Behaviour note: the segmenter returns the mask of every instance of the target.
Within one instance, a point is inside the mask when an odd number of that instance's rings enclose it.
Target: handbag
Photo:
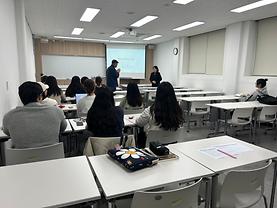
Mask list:
[[[139,149],[135,147],[125,147],[127,148],[113,149],[108,150],[108,155],[113,159],[130,171],[136,171],[144,168],[153,166],[153,165],[157,164],[159,159],[157,157],[147,154]]]
[[[263,96],[258,96],[257,100],[259,100],[257,101],[263,104],[272,105],[277,105],[277,98],[269,95],[261,95]]]

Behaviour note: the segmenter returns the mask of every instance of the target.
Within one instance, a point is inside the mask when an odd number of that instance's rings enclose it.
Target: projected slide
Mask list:
[[[107,61],[107,67],[111,66],[111,62],[114,58],[115,59],[119,61],[118,68],[122,69],[121,70],[120,77],[122,78],[143,79],[145,78],[145,46],[143,45],[132,45],[112,44],[108,44],[106,53],[107,57],[106,59]]]

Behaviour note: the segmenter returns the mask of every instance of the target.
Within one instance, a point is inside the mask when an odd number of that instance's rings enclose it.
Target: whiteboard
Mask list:
[[[45,75],[50,75],[54,76],[58,79],[70,79],[74,76],[81,76],[79,77],[86,76],[90,78],[90,77],[101,76],[105,76],[105,58],[101,57],[91,57],[71,56],[49,55],[42,55],[42,70]]]

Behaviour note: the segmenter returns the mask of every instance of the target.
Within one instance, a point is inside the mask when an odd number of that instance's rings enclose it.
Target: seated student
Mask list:
[[[246,100],[247,101],[253,101],[257,100],[258,96],[267,95],[268,95],[267,87],[266,86],[268,79],[258,79],[256,82],[256,90],[249,96],[248,97]]]
[[[57,101],[54,99],[47,97],[47,89],[49,89],[49,86],[45,84],[44,84],[41,82],[37,82],[42,88],[43,92],[42,95],[42,99],[41,103],[44,104],[52,106],[54,106],[58,105]]]
[[[86,117],[88,112],[92,105],[94,101],[95,97],[94,90],[95,88],[94,81],[90,79],[87,79],[84,83],[84,87],[87,93],[87,96],[86,96],[81,99],[80,100],[77,105],[77,110],[78,116],[82,117]]]
[[[122,132],[124,125],[124,117],[122,109],[119,107],[115,107],[114,99],[113,97],[113,93],[107,88],[99,88],[96,94],[96,96],[92,106],[88,112],[87,117],[87,126],[88,130],[92,132],[93,136],[98,137],[118,137],[122,136]]]
[[[142,97],[137,84],[135,83],[129,83],[127,86],[127,94],[125,98],[121,101],[120,106],[123,110],[134,110],[143,109]]]
[[[169,131],[176,131],[182,125],[183,121],[183,113],[177,101],[173,87],[169,82],[163,82],[157,87],[156,98],[154,104],[143,111],[142,115],[136,120],[136,124],[141,127],[147,127],[146,130],[157,130],[161,129]]]
[[[47,76],[43,74],[41,74],[41,82],[44,83],[46,82]]]
[[[56,100],[58,104],[60,104],[65,101],[65,97],[62,91],[59,87],[57,83],[57,81],[55,77],[53,76],[48,76],[46,80],[45,85],[46,83],[49,87],[47,91],[47,96],[52,99]]]
[[[88,77],[84,76],[81,78],[81,84],[83,87],[84,89],[84,82],[88,79],[90,79]]]
[[[75,97],[76,94],[84,94],[86,93],[82,85],[81,86],[80,78],[78,76],[74,76],[71,80],[71,82],[67,89],[65,93],[66,97]]]
[[[11,137],[12,147],[21,149],[24,148],[33,148],[48,145],[54,144],[59,142],[59,134],[66,129],[67,123],[65,119],[64,114],[62,110],[54,106],[50,106],[41,104],[40,102],[42,98],[41,94],[43,93],[41,86],[35,82],[24,82],[19,88],[19,96],[24,106],[15,108],[6,114],[3,119],[3,132]]]

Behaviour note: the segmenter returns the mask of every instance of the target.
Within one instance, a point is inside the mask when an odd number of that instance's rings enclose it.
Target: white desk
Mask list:
[[[123,95],[120,94],[116,94],[118,95],[114,95],[114,100],[121,100],[126,97],[124,96],[126,95],[121,94]]]
[[[126,95],[127,93],[127,91],[126,90],[122,90],[120,91],[115,91],[113,92],[115,96],[116,95]]]
[[[209,176],[214,173],[193,160],[183,155],[177,151],[173,151],[181,157],[176,160],[163,161],[156,165],[152,167],[143,169],[135,172],[129,172],[106,155],[97,156],[91,157],[89,159],[93,169],[103,189],[105,195],[108,200],[132,194],[137,191],[148,190],[172,184],[177,183],[194,180],[202,177]]]
[[[233,95],[224,95],[222,96],[212,96],[196,97],[183,97],[179,98],[179,100],[189,102],[197,102],[214,101],[219,101],[234,100],[238,100],[241,98]]]
[[[220,95],[224,94],[224,93],[216,91],[196,91],[192,92],[178,92],[174,93],[176,94],[176,97],[194,96],[209,96],[216,95]]]
[[[124,126],[126,127],[130,127],[135,126],[136,122],[136,120],[140,117],[141,113],[139,114],[134,114],[124,115]]]
[[[66,97],[66,100],[67,102],[74,101],[77,99],[75,97]]]
[[[0,167],[0,207],[6,208],[17,207],[26,208],[49,207],[56,207],[67,206],[100,199],[100,194],[94,179],[91,169],[85,156],[75,157],[70,158],[38,162],[19,165]]]
[[[58,107],[61,106],[65,106],[61,108],[63,111],[77,111],[77,105],[75,104],[61,104],[63,105],[58,105]]]
[[[225,114],[225,122],[224,133],[227,134],[227,115],[228,111],[234,110],[236,109],[240,109],[253,108],[254,110],[260,108],[266,107],[270,105],[268,105],[259,103],[258,101],[254,101],[250,102],[237,102],[225,103],[207,104],[208,106],[216,108],[220,110],[220,109],[224,110]],[[255,119],[254,126],[254,130],[255,131],[256,127],[256,117]],[[255,132],[254,131],[254,137],[255,136]]]
[[[199,140],[188,142],[180,143],[169,145],[169,147],[177,150],[181,152],[185,155],[189,157],[218,174],[228,170],[256,163],[269,160],[270,159],[277,158],[277,153],[245,142],[239,140],[228,136],[223,136],[219,137],[212,138]],[[220,159],[215,159],[205,154],[200,152],[200,149],[209,148],[216,145],[229,144],[232,143],[237,143],[249,147],[252,151],[245,152],[237,155],[237,159],[232,158],[227,156]],[[273,190],[275,190],[276,174],[277,170],[275,162],[275,167],[273,185]],[[270,207],[273,208],[274,195],[274,191],[272,191],[272,195],[273,199],[271,199],[271,203]],[[213,190],[217,184],[217,179],[216,177],[213,183]],[[214,198],[213,202],[217,201],[214,194]]]
[[[86,128],[87,124],[85,120],[80,118],[75,118],[77,119],[69,119],[69,121],[72,127],[73,131],[77,132],[80,131],[84,131]],[[80,126],[78,126],[76,120],[77,122],[77,120],[82,122],[82,125]]]
[[[65,133],[71,133],[72,132],[72,128],[70,123],[68,118],[67,120],[66,118],[67,126],[64,132]]]

